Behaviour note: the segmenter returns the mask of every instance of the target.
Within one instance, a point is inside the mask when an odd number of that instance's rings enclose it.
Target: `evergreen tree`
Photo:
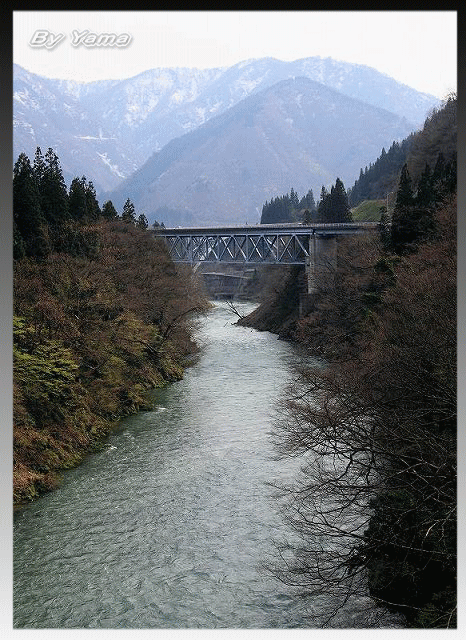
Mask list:
[[[36,149],[33,166],[33,170],[37,185],[38,190],[40,190],[42,181],[45,174],[46,167],[42,152],[39,146]]]
[[[406,162],[402,168],[396,198],[395,209],[399,209],[403,207],[408,207],[414,205],[414,197],[411,178],[409,174],[408,168]]]
[[[89,222],[93,222],[99,219],[101,215],[100,207],[97,200],[95,188],[91,180],[86,186],[85,190],[86,200],[87,219]]]
[[[135,224],[136,220],[136,218],[135,209],[133,204],[129,198],[128,198],[125,203],[123,209],[122,216],[122,220],[125,222]]]
[[[411,180],[406,163],[402,170],[399,183],[395,205],[392,217],[391,232],[391,241],[392,249],[395,253],[400,254],[411,252],[415,249],[415,244],[430,231],[433,229],[433,208],[429,206],[419,206],[413,194]]]
[[[299,207],[299,200],[297,192],[292,187],[290,192],[290,196],[289,196],[291,208],[296,209],[296,211]]]
[[[310,189],[306,195],[302,197],[302,198],[299,203],[298,207],[300,210],[307,209],[308,209],[310,213],[315,212],[316,210],[316,205],[313,194],[312,189]]]
[[[100,218],[101,214],[100,208],[96,196],[95,189],[92,182],[88,183],[86,177],[82,175],[81,179],[74,178],[70,186],[69,199],[69,214],[71,218],[85,224],[94,222]]]
[[[433,201],[433,189],[431,171],[429,166],[426,162],[425,168],[423,172],[420,177],[419,181],[416,195],[415,199],[417,206],[426,206],[430,205]]]
[[[137,220],[136,226],[139,228],[143,229],[147,229],[148,227],[148,221],[145,215],[144,214],[140,214]]]
[[[69,193],[69,214],[72,219],[84,223],[87,219],[87,208],[86,185],[86,179],[83,175],[82,179],[74,178],[71,183]]]
[[[291,198],[289,194],[287,194],[280,197],[276,197],[269,203],[266,202],[262,209],[261,224],[269,224],[281,222],[289,222],[293,220],[293,214],[292,216],[293,208]]]
[[[48,243],[45,220],[41,210],[40,195],[35,176],[28,157],[25,153],[21,153],[14,166],[13,175],[13,211],[14,233],[14,258],[18,259],[25,255],[37,257],[43,257],[49,252],[50,248]]]
[[[63,176],[58,157],[50,147],[45,155],[45,168],[39,186],[41,198],[41,208],[45,219],[53,231],[61,225],[68,217],[68,196],[65,182]]]
[[[337,177],[335,185],[332,187],[330,197],[330,215],[331,217],[330,222],[351,222],[352,220],[351,212],[349,207],[347,194],[342,181]]]
[[[311,188],[306,196],[307,202],[307,208],[309,208],[310,212],[315,212],[316,210],[316,205],[312,189]]]
[[[319,222],[327,222],[328,220],[330,199],[330,195],[327,190],[323,184],[321,191],[320,198],[317,209]]]
[[[108,202],[105,202],[102,208],[102,216],[107,219],[114,219],[118,218],[118,214],[116,210],[111,201],[106,201]]]

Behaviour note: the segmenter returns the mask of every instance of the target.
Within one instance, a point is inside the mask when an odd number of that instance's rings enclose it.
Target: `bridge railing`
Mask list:
[[[377,228],[377,223],[321,223],[307,226],[287,223],[282,224],[233,227],[180,228],[155,228],[154,233],[165,240],[172,258],[176,262],[196,263],[201,262],[222,262],[260,264],[306,264],[314,250],[311,238],[366,232]]]

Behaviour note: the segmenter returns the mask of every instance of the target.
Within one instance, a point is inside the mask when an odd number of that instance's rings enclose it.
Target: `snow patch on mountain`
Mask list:
[[[123,179],[127,177],[126,175],[119,170],[118,165],[115,164],[111,162],[107,154],[108,153],[97,153],[98,156],[102,159],[103,163],[109,167],[112,173],[119,177]]]
[[[14,65],[14,152],[16,158],[23,151],[33,156],[35,144],[60,150],[60,161],[72,171],[87,175],[92,167],[89,154],[96,158],[95,151],[107,155],[100,159],[94,183],[98,192],[99,185],[117,185],[123,174],[128,175],[133,167],[141,167],[154,153],[159,151],[172,140],[208,122],[210,118],[220,115],[247,97],[288,78],[304,76],[367,104],[379,107],[404,118],[415,126],[422,126],[427,113],[440,102],[432,96],[419,93],[368,67],[315,57],[289,62],[268,58],[246,60],[230,67],[209,69],[169,68],[150,69],[131,78],[83,83],[45,78]],[[317,114],[320,92],[318,86],[315,90],[315,110]],[[299,92],[295,99],[297,108],[302,108]],[[298,126],[298,119],[294,112],[294,126]],[[100,126],[105,134],[96,134]]]

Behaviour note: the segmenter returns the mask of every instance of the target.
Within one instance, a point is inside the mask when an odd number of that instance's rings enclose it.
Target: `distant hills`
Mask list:
[[[293,187],[299,192],[334,182],[338,175],[348,187],[355,182],[361,168],[377,157],[382,149],[421,126],[428,112],[440,102],[435,97],[420,93],[368,67],[335,61],[329,58],[309,58],[292,62],[266,58],[243,62],[226,69],[152,69],[127,80],[84,83],[47,79],[14,66],[14,159],[23,151],[32,157],[38,145],[44,151],[50,146],[57,152],[68,185],[73,177],[84,175],[95,184],[99,199],[111,197],[118,208],[126,197],[134,198],[136,209],[152,220],[165,213],[164,224],[253,220],[264,201]]]
[[[301,195],[312,188],[317,197],[323,184],[334,182],[336,175],[348,184],[358,175],[361,165],[376,157],[386,141],[405,136],[412,129],[405,120],[391,113],[351,98],[304,77],[282,81],[247,98],[188,134],[171,141],[109,195],[118,209],[128,196],[150,220],[156,219],[169,225],[258,222],[264,201],[288,191],[292,187]]]

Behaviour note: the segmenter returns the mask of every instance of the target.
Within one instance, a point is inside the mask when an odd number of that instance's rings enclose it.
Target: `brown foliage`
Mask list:
[[[103,434],[107,434],[114,420],[147,404],[146,390],[182,375],[182,359],[195,348],[192,338],[193,314],[205,309],[207,304],[190,270],[176,268],[164,246],[148,232],[122,221],[102,221],[78,230],[83,246],[93,247],[91,254],[51,253],[40,263],[26,258],[15,261],[14,282],[15,342],[15,395],[14,399],[15,499],[26,499],[52,486],[55,470],[76,464]]]
[[[307,346],[314,355],[327,358],[344,360],[351,356],[351,352],[364,329],[363,323],[366,318],[368,309],[367,298],[371,296],[377,296],[378,290],[383,287],[387,277],[384,273],[374,272],[374,265],[380,256],[380,243],[376,237],[365,236],[363,237],[350,237],[340,241],[338,247],[338,257],[333,286],[315,294],[310,312],[298,320],[294,334],[294,338]]]
[[[313,353],[319,345],[329,361],[302,368],[283,403],[275,434],[278,451],[283,455],[304,455],[303,473],[295,486],[284,489],[286,517],[305,542],[276,572],[281,580],[302,586],[308,593],[317,595],[323,588],[342,598],[365,593],[368,579],[373,593],[381,602],[405,612],[412,626],[454,626],[456,547],[456,197],[436,213],[436,237],[419,246],[417,253],[402,258],[374,276],[369,265],[374,264],[373,248],[348,245],[334,292],[321,296],[311,317],[301,324],[301,337],[308,340]],[[326,341],[337,345],[336,350],[328,350]],[[290,557],[286,544],[282,556]],[[328,611],[328,622],[336,612]]]

